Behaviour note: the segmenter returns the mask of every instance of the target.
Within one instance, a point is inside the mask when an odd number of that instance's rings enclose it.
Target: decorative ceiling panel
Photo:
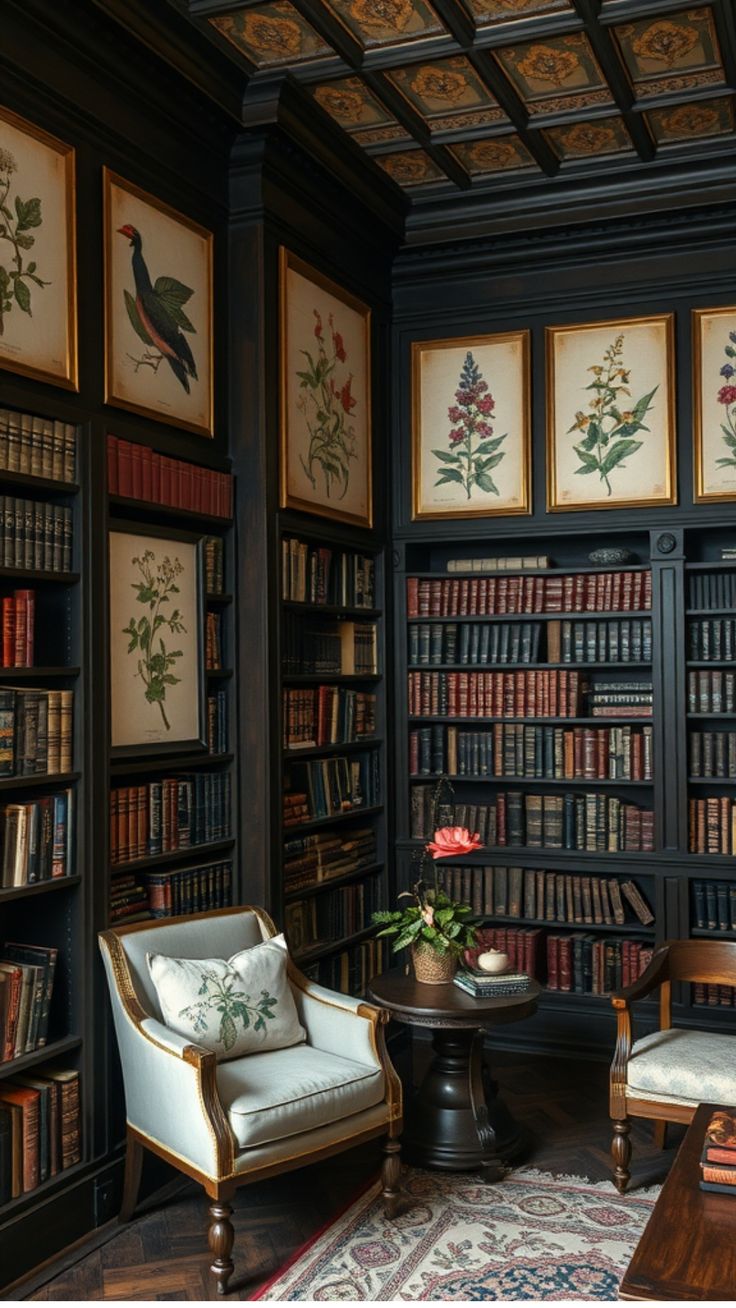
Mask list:
[[[736,126],[733,97],[723,97],[671,107],[650,110],[646,116],[656,143],[663,145],[712,138],[734,133]]]
[[[444,173],[427,153],[419,149],[399,151],[384,155],[374,155],[375,160],[394,181],[404,188],[409,188],[428,183],[447,180]]]
[[[311,87],[314,98],[342,128],[351,133],[363,128],[396,122],[393,117],[358,77],[350,77]]]
[[[325,0],[325,6],[360,43],[364,49],[394,45],[444,33],[445,29],[428,0],[329,0]]]
[[[485,176],[503,171],[536,167],[534,160],[518,136],[511,135],[456,143],[451,148],[453,153],[472,177]]]
[[[633,145],[622,118],[618,115],[590,121],[578,122],[548,128],[545,134],[555,153],[562,160],[592,158],[633,150]]]
[[[574,14],[570,0],[465,0],[468,9],[479,26],[495,25],[563,13]]]
[[[702,85],[724,84],[725,76],[712,14],[709,6],[687,9],[656,19],[645,19],[615,27],[614,31],[628,74],[639,99],[674,91],[689,90]]]
[[[447,130],[448,114],[453,123],[460,123],[464,113],[484,109],[486,122],[503,121],[507,118],[466,57],[459,55],[427,63],[415,64],[405,68],[395,69],[388,74],[389,79],[422,117],[431,124]]]
[[[332,54],[332,50],[311,25],[288,0],[274,0],[270,3],[211,18],[210,22],[226,39],[260,69],[282,65],[294,65]]]
[[[537,114],[557,112],[603,103],[611,103],[613,99],[586,35],[581,32],[574,32],[541,41],[503,47],[495,51],[496,57],[524,101],[530,113]]]

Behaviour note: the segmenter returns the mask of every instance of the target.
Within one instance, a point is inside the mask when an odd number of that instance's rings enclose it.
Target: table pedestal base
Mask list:
[[[507,1164],[522,1153],[526,1143],[522,1130],[514,1121],[506,1106],[497,1096],[497,1088],[484,1061],[483,1053],[484,1031],[442,1029],[433,1032],[433,1061],[409,1108],[406,1127],[402,1139],[402,1153],[406,1160],[419,1166],[448,1171],[481,1170],[485,1181],[501,1180]]]

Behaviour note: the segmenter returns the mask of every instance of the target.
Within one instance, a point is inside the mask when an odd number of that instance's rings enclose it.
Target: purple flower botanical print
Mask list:
[[[449,450],[432,450],[441,465],[436,486],[457,483],[463,487],[469,501],[474,487],[484,492],[499,495],[499,490],[490,474],[504,457],[505,451],[498,450],[508,433],[496,437],[490,419],[495,419],[495,402],[472,354],[468,350],[461,372],[454,402],[448,409],[448,418],[452,425],[448,434]]]

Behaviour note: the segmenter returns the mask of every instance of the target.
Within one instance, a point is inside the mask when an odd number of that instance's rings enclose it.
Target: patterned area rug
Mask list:
[[[654,1205],[659,1186],[620,1197],[610,1182],[594,1183],[578,1177],[555,1175],[521,1167],[496,1185],[484,1186],[472,1175],[446,1175],[411,1169],[404,1174],[404,1183],[413,1205],[393,1223],[384,1220],[378,1184],[371,1185],[342,1215],[318,1235],[252,1297],[265,1301],[350,1301],[616,1300],[617,1288]]]

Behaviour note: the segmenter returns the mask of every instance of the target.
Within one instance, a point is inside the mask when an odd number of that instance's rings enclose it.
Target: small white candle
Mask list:
[[[506,970],[509,964],[509,959],[508,954],[493,949],[478,956],[477,960],[477,964],[480,969],[490,974],[497,974]]]

